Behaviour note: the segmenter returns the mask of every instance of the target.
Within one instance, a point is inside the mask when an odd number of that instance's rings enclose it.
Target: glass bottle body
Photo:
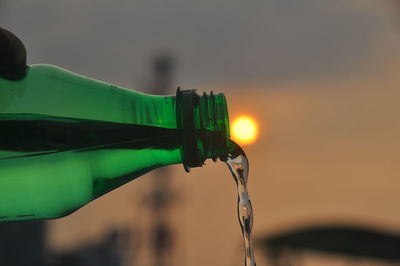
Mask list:
[[[92,200],[109,191],[156,168],[171,164],[184,163],[183,146],[184,130],[179,119],[185,115],[177,114],[178,105],[176,96],[153,96],[125,89],[84,77],[51,65],[33,65],[28,68],[26,77],[15,82],[0,78],[0,221],[58,218],[74,211]],[[219,154],[206,152],[214,156]]]

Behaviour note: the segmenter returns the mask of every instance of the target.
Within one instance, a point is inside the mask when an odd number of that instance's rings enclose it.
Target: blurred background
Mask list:
[[[251,116],[258,124],[258,138],[244,146],[250,162],[249,190],[255,214],[254,231],[257,265],[400,265],[400,122],[400,74],[400,3],[395,0],[335,0],[271,0],[250,2],[221,0],[186,1],[172,0],[165,2],[151,0],[127,1],[86,0],[78,1],[24,0],[18,1],[0,0],[0,26],[14,32],[27,46],[28,64],[49,63],[100,80],[147,93],[174,94],[178,85],[186,89],[221,92],[226,94],[231,122],[241,115]],[[54,221],[0,224],[0,265],[66,265],[193,266],[211,265],[228,266],[243,265],[244,247],[236,212],[236,188],[225,164],[208,161],[204,167],[193,169],[188,175],[180,165],[150,173],[100,198],[67,217]]]

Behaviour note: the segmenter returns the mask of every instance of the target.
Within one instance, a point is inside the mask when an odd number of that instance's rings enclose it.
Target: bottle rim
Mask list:
[[[222,93],[218,94],[213,93],[200,95],[196,93],[196,90],[182,90],[178,87],[176,95],[177,121],[178,128],[182,130],[182,139],[181,154],[185,170],[189,171],[191,167],[198,167],[203,165],[206,159],[217,159],[226,160],[228,153],[229,131],[229,121],[225,96]]]

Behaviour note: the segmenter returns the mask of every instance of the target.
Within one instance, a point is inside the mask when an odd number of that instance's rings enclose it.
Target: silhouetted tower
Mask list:
[[[169,261],[169,256],[173,251],[175,245],[174,240],[175,233],[172,228],[169,219],[170,211],[175,201],[176,193],[172,191],[168,166],[155,171],[153,177],[151,190],[146,197],[146,202],[150,212],[151,221],[150,232],[151,254],[154,266],[172,265]],[[156,57],[152,63],[152,75],[153,77],[148,90],[151,94],[162,95],[166,95],[171,94],[171,87],[174,65],[174,61],[170,54],[161,54]]]
[[[151,94],[166,95],[171,94],[172,78],[175,64],[172,56],[166,53],[156,56],[152,64],[153,79],[150,85],[149,91]]]

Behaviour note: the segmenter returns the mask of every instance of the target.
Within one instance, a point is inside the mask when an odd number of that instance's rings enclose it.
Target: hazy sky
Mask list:
[[[238,114],[247,112],[257,118],[262,129],[257,144],[244,148],[250,159],[251,168],[249,188],[255,209],[255,232],[257,237],[280,228],[306,221],[333,221],[337,219],[374,222],[400,230],[398,161],[400,149],[399,145],[398,66],[384,61],[389,57],[398,62],[399,48],[397,22],[387,2],[371,0],[287,0],[247,1],[209,0],[195,1],[175,0],[163,1],[149,0],[137,1],[75,0],[65,1],[43,0],[0,1],[0,25],[16,33],[26,43],[29,63],[47,63],[54,64],[97,79],[141,90],[149,70],[150,59],[160,51],[170,51],[176,56],[179,66],[175,82],[188,88],[222,88],[228,97],[231,118]],[[187,176],[180,165],[173,169],[177,182],[183,191],[182,204],[175,211],[175,225],[179,225],[178,243],[181,265],[240,265],[242,261],[242,241],[235,211],[236,191],[224,165],[208,162],[207,167],[193,169]],[[97,238],[110,227],[121,224],[133,226],[146,226],[146,219],[131,209],[141,203],[134,196],[143,193],[148,178],[140,178],[118,190],[108,194],[70,216],[50,223],[50,243],[56,248],[75,246],[77,241]],[[238,88],[255,88],[245,95],[239,90],[228,91],[227,87]],[[381,66],[389,74],[375,73],[370,70]],[[357,81],[344,80],[360,73]]]
[[[176,82],[186,87],[220,86],[242,83],[261,83],[346,75],[353,70],[365,67],[382,44],[383,29],[387,28],[389,21],[375,11],[376,7],[371,0],[335,0],[276,0],[247,2],[222,0],[218,1],[205,0],[196,1],[173,0],[162,2],[153,0],[139,1],[117,1],[95,0],[77,1],[27,0],[19,1],[3,0],[0,12],[0,24],[18,34],[27,46],[29,63],[52,63],[95,78],[129,87],[139,88],[143,86],[148,70],[150,58],[161,51],[169,51],[176,56],[179,67]]]

